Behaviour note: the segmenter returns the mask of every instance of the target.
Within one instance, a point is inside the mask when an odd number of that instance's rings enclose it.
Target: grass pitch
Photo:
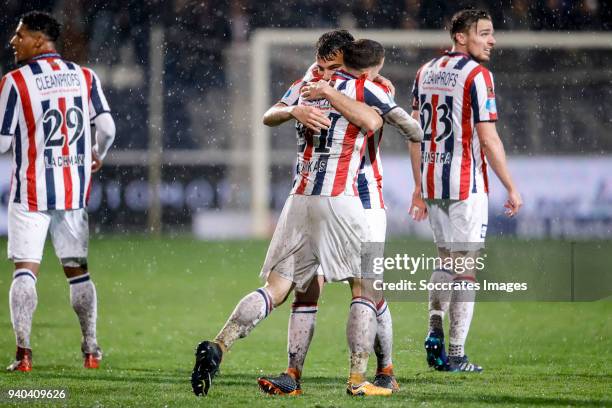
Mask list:
[[[246,339],[239,341],[225,358],[221,374],[216,380],[208,397],[196,399],[188,381],[193,361],[193,349],[200,340],[213,338],[240,298],[260,284],[257,277],[268,242],[239,242],[205,243],[182,238],[157,240],[134,237],[125,238],[107,237],[92,240],[90,251],[90,269],[97,287],[99,302],[98,338],[105,353],[102,369],[85,371],[82,367],[78,321],[70,306],[68,286],[49,244],[37,284],[39,300],[33,327],[34,370],[29,374],[0,372],[0,406],[9,404],[6,395],[8,389],[68,389],[69,400],[61,402],[18,403],[17,406],[166,406],[181,407],[204,406],[415,406],[611,406],[612,303],[605,301],[585,303],[481,303],[477,305],[467,348],[471,359],[486,368],[481,375],[437,373],[427,369],[422,344],[426,332],[427,306],[423,303],[391,303],[395,335],[394,363],[402,391],[390,398],[352,399],[343,393],[348,366],[345,327],[349,301],[349,288],[341,284],[327,285],[320,304],[316,332],[306,364],[303,381],[304,395],[298,398],[270,398],[259,393],[256,382],[257,375],[281,373],[286,363],[286,332],[288,304],[279,308]],[[14,341],[7,302],[12,269],[9,261],[3,261],[0,279],[0,348],[3,361],[7,366],[14,355]]]

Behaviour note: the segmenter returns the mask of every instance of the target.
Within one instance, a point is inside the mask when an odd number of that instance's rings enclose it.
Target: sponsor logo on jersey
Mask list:
[[[45,168],[62,167],[69,167],[74,165],[79,166],[84,166],[85,158],[84,154],[78,154],[74,155],[71,155],[51,157],[45,157]]]
[[[434,163],[447,164],[451,163],[452,159],[452,152],[430,152],[424,151],[426,152],[422,152],[422,163]]]
[[[496,102],[494,98],[490,98],[486,100],[485,108],[492,114],[497,113],[496,106]]]
[[[298,173],[312,173],[325,172],[327,165],[328,157],[320,157],[319,159],[298,163]]]

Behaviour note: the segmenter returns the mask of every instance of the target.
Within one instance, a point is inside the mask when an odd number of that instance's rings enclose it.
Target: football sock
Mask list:
[[[434,332],[443,333],[443,323],[444,311],[433,310],[431,312],[430,310],[429,326],[429,330],[430,332]]]
[[[288,356],[288,372],[292,373],[296,376],[296,380],[300,378],[304,363],[314,332],[318,307],[316,303],[305,303],[293,302],[288,327],[288,344],[287,348]]]
[[[449,346],[449,356],[454,357],[462,357],[464,354],[464,345],[450,343]]]
[[[229,349],[238,338],[246,337],[257,324],[271,313],[273,306],[272,300],[265,288],[260,288],[244,297],[238,304],[217,336],[214,341],[220,344],[224,352]]]
[[[464,356],[464,347],[472,319],[475,301],[475,290],[457,290],[453,291],[451,304],[449,310],[450,327],[449,340],[449,356]]]
[[[377,368],[382,369],[391,365],[392,361],[393,333],[391,312],[384,297],[377,305],[376,319],[377,325],[374,347],[375,353],[377,357]]]
[[[354,297],[351,303],[347,326],[347,336],[350,353],[350,381],[356,383],[364,382],[369,355],[372,350],[377,327],[376,314],[376,307],[374,303],[368,299],[361,297]]]
[[[443,334],[443,319],[444,315],[448,310],[452,294],[452,290],[431,290],[429,293],[429,313],[430,317],[429,322],[429,330]],[[449,271],[440,269],[433,271],[430,279],[430,283],[439,284],[450,284],[453,280],[453,274]]]
[[[82,352],[91,353],[95,352],[97,347],[96,332],[97,310],[97,298],[95,286],[88,273],[68,279],[70,287],[70,298],[72,306],[79,320],[82,334]]]
[[[9,293],[9,300],[12,325],[15,333],[17,346],[23,348],[31,349],[30,342],[30,338],[33,315],[37,305],[37,300],[36,283],[37,279],[33,272],[27,269],[17,269],[14,273],[12,282]]]

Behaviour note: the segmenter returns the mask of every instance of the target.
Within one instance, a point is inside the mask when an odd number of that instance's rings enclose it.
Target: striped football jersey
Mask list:
[[[37,56],[21,67],[5,75],[0,84],[0,137],[13,137],[13,170],[10,197],[11,202],[27,204],[30,211],[65,210],[84,208],[88,201],[92,164],[90,124],[96,116],[110,110],[97,76],[92,70],[64,60],[55,52]]]
[[[330,105],[327,100],[307,101],[300,97],[297,104],[306,104],[317,107],[327,113],[331,123],[330,128],[316,134],[299,123],[297,125],[298,147],[298,157],[294,182],[291,194],[335,196],[340,195],[351,195],[358,196],[357,180],[363,157],[368,147],[368,133],[352,124]],[[391,97],[382,88],[363,77],[357,78],[343,71],[337,71],[330,83],[339,91],[350,98],[363,102],[377,110],[383,116],[397,106]],[[314,82],[319,79],[313,78]]]
[[[424,133],[422,148],[422,188],[424,199],[438,199],[466,200],[471,193],[482,192],[488,193],[487,166],[475,127],[475,123],[498,120],[492,73],[466,54],[455,52],[446,52],[443,56],[434,59],[421,67],[417,73],[413,89],[413,109],[420,111],[420,120]]]
[[[383,171],[381,158],[379,154],[379,146],[382,139],[383,127],[368,137],[364,156],[360,165],[357,181],[357,190],[363,206],[366,209],[378,209],[385,208],[382,186],[383,180]],[[319,79],[316,64],[313,64],[307,71],[303,77],[292,84],[281,99],[280,102],[290,106],[297,105],[299,101],[301,88],[310,81]],[[394,100],[388,89],[377,83],[374,84],[378,86],[385,92],[390,100]],[[296,164],[296,176],[301,168]],[[300,124],[295,124],[299,132]]]

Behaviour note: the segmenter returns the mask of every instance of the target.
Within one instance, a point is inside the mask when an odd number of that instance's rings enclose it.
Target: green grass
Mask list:
[[[267,242],[239,242],[205,243],[182,238],[157,240],[134,237],[125,238],[109,237],[91,241],[90,267],[99,296],[99,341],[105,352],[102,370],[88,371],[81,368],[80,333],[77,320],[69,304],[68,286],[49,244],[38,282],[39,301],[33,329],[34,370],[30,374],[0,372],[0,389],[19,388],[66,388],[69,392],[68,406],[292,406],[325,407],[354,405],[367,406],[611,406],[611,369],[612,303],[606,301],[577,303],[478,303],[467,347],[471,359],[485,367],[486,371],[479,375],[459,375],[431,372],[426,367],[422,345],[426,327],[427,308],[425,303],[391,303],[395,334],[395,366],[402,388],[401,392],[387,399],[352,400],[343,393],[348,366],[345,330],[349,295],[348,286],[336,284],[326,287],[320,306],[316,332],[306,364],[303,385],[305,396],[298,398],[270,398],[259,394],[255,380],[258,375],[279,373],[286,365],[286,328],[289,305],[281,306],[246,339],[240,340],[225,358],[222,371],[207,398],[197,399],[192,395],[188,379],[192,365],[193,348],[200,340],[213,338],[239,299],[259,285],[258,274],[267,246]],[[7,302],[12,266],[4,260],[0,277],[0,347],[2,360],[8,364],[14,354],[14,342]],[[62,403],[40,403],[39,406],[58,406]]]

